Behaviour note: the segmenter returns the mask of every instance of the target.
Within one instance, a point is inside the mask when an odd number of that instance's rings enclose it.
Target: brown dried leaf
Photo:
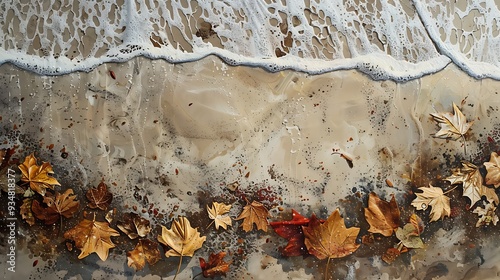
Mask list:
[[[385,236],[391,236],[395,230],[399,227],[400,221],[400,212],[396,201],[394,195],[392,195],[392,199],[388,202],[380,199],[377,194],[372,192],[369,196],[368,203],[368,208],[365,208],[365,217],[367,221],[370,225],[369,232],[374,233],[379,233]]]
[[[229,265],[230,267],[231,262],[227,263],[222,259],[226,256],[226,252],[220,252],[216,254],[212,253],[211,253],[209,257],[208,264],[203,258],[199,257],[200,264],[201,270],[202,268],[203,276],[206,278],[212,278],[212,279],[217,276],[226,276],[226,274],[229,270]]]
[[[97,188],[91,188],[87,191],[86,195],[87,199],[91,202],[87,205],[93,209],[98,208],[102,210],[106,210],[108,206],[109,206],[111,202],[113,197],[111,193],[107,190],[107,185],[102,181],[98,186]]]
[[[269,217],[269,213],[265,206],[261,202],[253,201],[250,205],[247,200],[247,205],[244,207],[242,213],[234,220],[239,220],[243,219],[241,226],[243,230],[247,232],[253,230],[253,224],[256,224],[258,230],[267,231],[267,226],[268,224],[267,217]]]
[[[92,253],[96,253],[101,260],[105,261],[107,258],[109,253],[109,249],[114,248],[115,246],[110,237],[113,236],[120,236],[119,232],[109,227],[109,223],[95,221],[95,216],[93,221],[84,219],[74,227],[64,233],[64,238],[73,240],[75,242],[75,246],[81,250],[81,254],[77,258],[82,259]]]
[[[35,224],[35,219],[32,212],[32,200],[31,198],[27,198],[23,200],[23,203],[20,208],[20,213],[23,219],[31,226]]]
[[[67,218],[71,218],[78,210],[79,206],[79,202],[77,201],[72,189],[68,189],[62,194],[56,192],[55,196],[45,196],[43,201],[48,207],[46,208],[41,206],[37,200],[34,200],[32,206],[32,210],[37,218],[44,221],[44,223],[48,225],[53,224],[63,216]]]
[[[495,188],[498,188],[500,185],[500,157],[496,152],[492,152],[490,158],[489,162],[485,162],[484,165],[485,166],[487,171],[486,180],[486,184],[489,185],[494,185]]]
[[[418,189],[424,191],[421,193],[415,193],[417,198],[412,201],[411,205],[415,207],[418,210],[426,210],[429,206],[432,207],[430,214],[431,222],[436,221],[446,216],[450,216],[451,211],[450,206],[450,199],[443,192],[441,188],[435,187],[429,184],[429,187],[422,187]]]
[[[232,205],[227,205],[223,203],[221,203],[213,202],[213,203],[212,207],[206,206],[207,207],[207,211],[210,219],[214,220],[215,226],[217,230],[218,230],[220,226],[226,230],[227,226],[231,226],[232,224],[231,218],[227,215],[223,215],[227,213],[228,213]]]
[[[47,162],[43,162],[41,166],[37,166],[37,161],[33,154],[31,154],[25,158],[25,160],[19,167],[22,173],[21,181],[29,183],[30,188],[44,197],[47,188],[54,189],[54,185],[60,186],[59,182],[53,177],[49,176],[49,175],[54,173],[51,165]]]
[[[307,227],[303,225],[303,230],[305,237],[305,243],[309,253],[315,256],[319,259],[341,258],[351,254],[359,248],[360,244],[356,244],[356,239],[360,229],[356,227],[346,228],[344,223],[344,219],[340,215],[338,208],[330,216],[322,225],[318,218],[313,214]]]
[[[123,221],[118,222],[117,227],[123,232],[131,239],[134,239],[138,237],[145,237],[151,230],[150,221],[134,213],[128,213],[123,216]]]
[[[189,221],[186,217],[179,217],[179,220],[174,220],[170,230],[166,228],[167,227],[162,226],[162,234],[158,236],[158,241],[163,244],[168,245],[171,249],[166,252],[165,255],[166,257],[177,256],[188,256],[192,257],[194,253],[197,249],[201,248],[206,239],[206,236],[200,237],[200,234],[196,228],[192,228]]]
[[[151,265],[154,265],[157,261],[161,259],[160,251],[157,243],[149,239],[140,239],[137,244],[134,250],[127,252],[128,266],[135,269],[137,271],[141,270],[144,268],[146,261]]]

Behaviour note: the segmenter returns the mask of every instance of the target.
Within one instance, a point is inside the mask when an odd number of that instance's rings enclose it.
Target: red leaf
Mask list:
[[[220,252],[216,254],[213,253],[209,255],[208,264],[203,258],[199,257],[200,264],[200,268],[201,268],[203,272],[203,276],[207,278],[213,278],[217,276],[225,276],[228,271],[229,271],[229,267],[232,261],[228,263],[222,260],[226,256],[226,252]]]
[[[309,222],[309,219],[303,216],[296,211],[292,209],[292,220],[287,221],[283,221],[271,222],[270,225],[278,235],[288,240],[287,246],[283,249],[282,254],[284,256],[299,256],[308,254],[304,241],[305,238],[302,230],[302,226],[307,226]]]

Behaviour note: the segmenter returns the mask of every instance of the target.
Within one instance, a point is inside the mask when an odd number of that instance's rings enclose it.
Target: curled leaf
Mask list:
[[[229,270],[229,265],[230,267],[231,262],[226,262],[223,260],[226,255],[226,252],[220,252],[216,254],[212,253],[209,258],[207,263],[203,258],[199,258],[200,263],[200,267],[202,270],[203,276],[207,278],[213,278],[217,276],[226,276],[226,274]]]
[[[124,216],[122,221],[118,222],[117,227],[123,232],[131,239],[134,239],[138,237],[144,237],[151,231],[150,222],[146,219],[134,213],[128,213],[124,215]]]
[[[500,157],[496,152],[492,152],[490,158],[489,162],[485,162],[484,165],[485,166],[487,171],[486,178],[486,184],[489,185],[494,185],[495,188],[498,188],[500,185]]]
[[[309,223],[309,219],[303,216],[296,211],[292,209],[292,220],[287,221],[283,221],[271,222],[270,225],[278,235],[288,240],[287,246],[281,252],[283,256],[299,256],[308,254],[305,244],[305,237],[301,226],[307,226]]]

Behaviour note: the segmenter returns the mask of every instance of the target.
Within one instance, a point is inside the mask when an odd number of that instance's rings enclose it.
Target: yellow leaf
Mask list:
[[[377,194],[372,192],[369,196],[368,203],[368,208],[365,208],[365,217],[367,221],[370,225],[369,232],[374,233],[379,233],[385,236],[391,236],[395,230],[399,227],[400,221],[400,212],[396,201],[393,195],[390,202],[385,201],[380,199]]]
[[[109,227],[109,223],[95,221],[95,216],[93,221],[84,219],[77,225],[73,228],[65,232],[64,236],[66,239],[70,239],[74,241],[77,248],[81,249],[81,253],[77,258],[82,259],[95,252],[99,256],[101,260],[105,261],[108,257],[109,249],[114,248],[115,246],[110,237],[120,235],[117,231]]]
[[[424,192],[420,193],[415,193],[417,196],[417,198],[413,200],[411,204],[418,210],[426,210],[429,206],[432,207],[430,214],[431,222],[436,221],[440,219],[450,215],[451,211],[450,206],[450,199],[443,192],[441,188],[435,187],[429,184],[429,187],[422,187],[418,189]]]
[[[47,188],[54,189],[54,185],[60,186],[59,182],[54,178],[48,175],[53,174],[53,170],[51,165],[47,162],[43,162],[41,166],[37,166],[37,161],[33,154],[31,154],[25,158],[25,160],[19,167],[22,173],[21,181],[25,182],[29,182],[30,188],[44,197]]]
[[[261,202],[254,201],[249,205],[247,200],[247,205],[243,209],[242,213],[234,220],[239,220],[243,219],[241,226],[243,230],[247,232],[253,230],[253,224],[256,224],[258,230],[267,231],[267,227],[268,223],[267,218],[269,216],[269,212]]]
[[[487,171],[486,180],[486,184],[489,185],[494,185],[497,189],[500,185],[500,158],[496,152],[492,152],[490,157],[490,161],[489,162],[485,162],[484,165],[485,166]]]
[[[179,217],[178,221],[174,220],[172,226],[170,230],[163,226],[162,227],[162,234],[158,236],[158,241],[163,244],[168,245],[171,249],[166,252],[165,255],[166,257],[177,256],[188,256],[192,257],[197,249],[201,248],[206,239],[206,236],[200,237],[200,234],[196,228],[192,228],[189,221],[186,217]]]
[[[221,203],[213,202],[213,206],[209,208],[207,204],[207,211],[210,219],[214,220],[216,229],[218,229],[221,225],[226,231],[227,227],[227,226],[231,226],[232,224],[231,218],[227,215],[223,215],[227,213],[228,213],[232,205],[227,205],[223,203]]]

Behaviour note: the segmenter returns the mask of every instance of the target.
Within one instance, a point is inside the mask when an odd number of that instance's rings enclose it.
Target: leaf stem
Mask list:
[[[331,258],[329,256],[327,262],[325,269],[325,274],[324,272],[325,277],[324,275],[324,280],[327,280],[328,279],[327,275],[328,277],[328,269]]]
[[[443,195],[445,195],[450,192],[457,188],[459,185],[458,183],[457,185],[456,185],[452,188],[444,192]]]
[[[215,221],[216,220],[211,220],[213,221],[205,228],[208,229]]]
[[[182,264],[183,248],[181,250],[180,258],[176,273],[173,279],[174,280],[175,280],[180,271],[181,264]]]

